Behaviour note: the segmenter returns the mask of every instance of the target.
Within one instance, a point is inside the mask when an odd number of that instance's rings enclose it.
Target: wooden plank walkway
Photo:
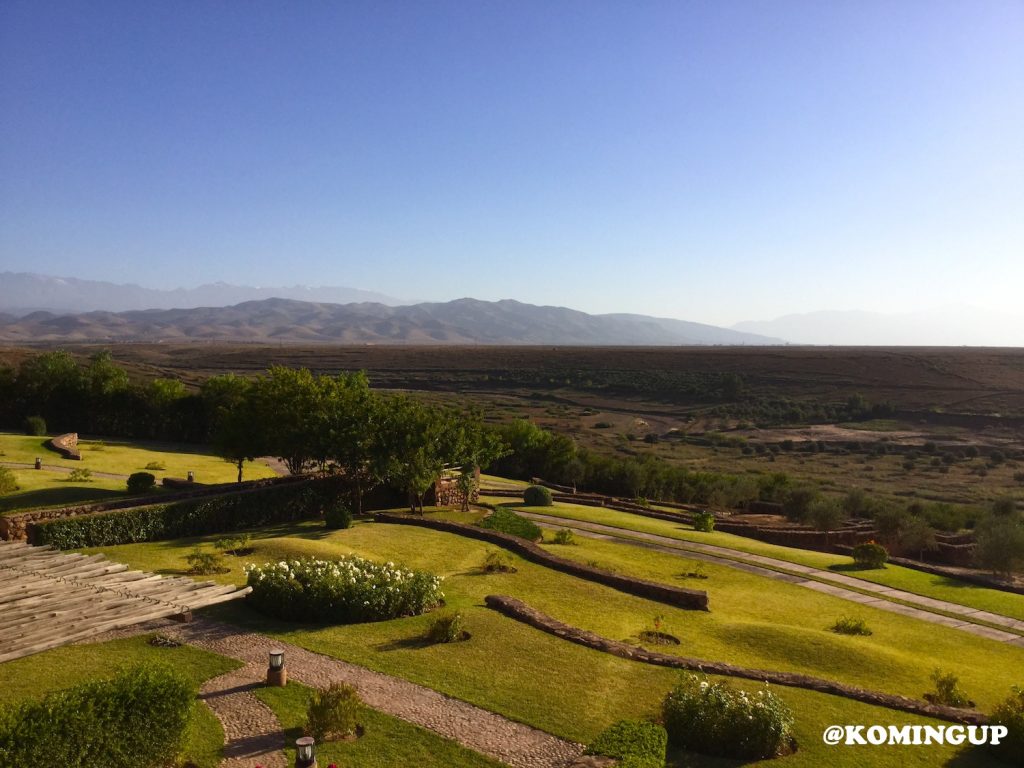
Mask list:
[[[166,577],[128,569],[125,565],[110,561],[101,555],[88,556],[14,542],[0,541],[0,663],[78,641],[100,633],[155,619],[171,617],[190,618],[192,610],[246,596],[252,589],[193,580],[185,577]]]

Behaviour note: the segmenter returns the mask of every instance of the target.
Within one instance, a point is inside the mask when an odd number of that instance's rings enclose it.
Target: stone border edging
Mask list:
[[[740,667],[726,663],[709,661],[660,653],[606,638],[591,632],[562,623],[515,598],[499,595],[487,595],[484,600],[487,606],[507,616],[540,630],[577,644],[627,659],[654,665],[759,681],[782,686],[799,688],[851,699],[865,703],[957,723],[982,724],[988,721],[987,716],[980,712],[932,704],[902,696],[874,691],[797,673],[789,673]]]
[[[686,609],[709,610],[707,592],[700,590],[692,590],[626,576],[590,566],[554,555],[530,541],[502,532],[456,522],[384,513],[379,513],[374,516],[375,521],[384,523],[412,525],[455,534],[499,545],[532,562],[569,575],[604,585],[629,594]]]
[[[74,460],[82,460],[81,454],[77,447],[78,441],[78,433],[65,433],[51,438],[45,442],[45,446],[58,453],[65,459]]]

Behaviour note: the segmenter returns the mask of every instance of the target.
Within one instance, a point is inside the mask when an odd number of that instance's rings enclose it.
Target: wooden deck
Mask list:
[[[166,577],[129,569],[100,555],[89,556],[63,552],[47,547],[35,547],[19,542],[0,542],[0,663],[75,642],[103,632],[153,619],[178,616],[190,618],[192,610],[246,596],[252,589],[197,581],[184,577]]]

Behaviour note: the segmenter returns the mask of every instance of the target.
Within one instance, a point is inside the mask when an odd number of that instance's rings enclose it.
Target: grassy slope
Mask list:
[[[156,476],[158,485],[164,476],[184,478],[189,470],[195,471],[196,481],[210,483],[235,481],[237,474],[236,466],[220,458],[190,446],[150,443],[130,443],[114,440],[104,442],[83,440],[80,444],[83,460],[68,460],[43,445],[48,438],[0,433],[0,461],[32,464],[37,456],[43,459],[44,464],[124,475],[139,471],[150,471]],[[90,482],[70,482],[66,473],[29,470],[14,470],[21,490],[0,500],[0,512],[14,509],[92,501],[124,495],[125,481],[121,479],[93,477]],[[245,466],[245,479],[253,479],[273,476],[273,472],[266,464],[251,462]],[[163,464],[165,470],[147,470],[146,466],[152,463]]]
[[[341,768],[389,768],[393,766],[415,766],[419,768],[500,768],[501,764],[427,730],[369,708],[364,708],[358,720],[365,730],[363,736],[352,742],[330,742],[319,744],[317,748],[318,765],[326,766],[334,762]],[[290,682],[285,688],[258,688],[253,693],[272,709],[286,731],[287,743],[291,745],[301,734],[310,688]],[[287,764],[294,762],[294,748],[287,750]]]
[[[311,649],[410,679],[565,737],[586,742],[618,717],[650,715],[675,678],[673,671],[634,663],[567,643],[499,615],[481,606],[484,594],[512,594],[560,619],[618,639],[633,637],[661,613],[670,629],[684,640],[680,653],[752,666],[803,672],[917,697],[930,688],[928,675],[937,665],[957,670],[970,694],[985,708],[1008,694],[1007,671],[1024,667],[1024,650],[872,609],[857,610],[876,632],[871,638],[852,638],[832,634],[823,628],[851,609],[847,602],[723,567],[705,566],[710,578],[700,583],[712,594],[712,613],[679,611],[517,560],[517,574],[482,575],[477,571],[488,545],[429,530],[365,523],[348,530],[329,533],[310,525],[273,531],[273,537],[255,539],[256,552],[249,558],[231,559],[232,571],[218,579],[240,583],[243,563],[307,555],[335,557],[352,552],[445,574],[448,604],[465,612],[472,642],[421,648],[403,642],[422,635],[430,621],[429,616],[343,627],[294,627],[263,619],[242,606],[225,606],[218,614]],[[803,749],[786,764],[819,766],[826,757],[820,742],[820,731],[830,723],[909,723],[923,720],[837,698],[787,688],[783,694],[797,712]],[[672,570],[683,568],[681,560],[623,545],[584,542],[572,552],[585,560],[612,561],[619,570],[634,570],[673,580]],[[103,549],[112,558],[150,569],[180,569],[192,541],[128,545]],[[931,749],[920,755],[887,755],[875,765],[933,765],[952,756],[953,750]],[[828,756],[834,765],[856,765],[846,752]]]
[[[691,541],[731,548],[743,552],[767,556],[794,563],[825,569],[847,566],[851,563],[850,557],[779,546],[721,532],[701,533],[684,524],[650,518],[609,509],[562,503],[548,507],[520,507],[527,511],[602,524],[624,529],[652,533],[685,541]],[[1024,596],[973,585],[965,582],[892,565],[883,569],[864,571],[841,571],[845,575],[930,597],[1002,614],[1024,620]],[[485,501],[508,504],[508,499],[485,497]]]
[[[0,665],[0,706],[39,698],[52,691],[111,676],[121,669],[138,664],[158,662],[170,664],[191,678],[197,687],[205,680],[240,666],[238,662],[187,646],[169,649],[150,646],[145,636],[102,643],[67,646]],[[201,768],[216,768],[220,763],[224,736],[221,726],[209,709],[198,703],[194,707],[185,742],[184,754]]]

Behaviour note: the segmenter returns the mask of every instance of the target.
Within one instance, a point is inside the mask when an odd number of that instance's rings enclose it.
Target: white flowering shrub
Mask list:
[[[742,758],[769,758],[789,753],[795,745],[792,732],[794,717],[787,705],[766,686],[752,692],[736,689],[724,682],[711,682],[704,675],[684,674],[677,686],[666,697],[662,706],[662,717],[671,745],[706,754]]]
[[[327,561],[307,558],[260,565],[246,565],[247,583],[253,589],[247,600],[259,610],[280,619],[307,622],[336,623],[352,623],[383,620],[421,614],[442,603],[441,578],[428,573],[405,569],[390,562],[381,564],[352,555],[336,561]]]

